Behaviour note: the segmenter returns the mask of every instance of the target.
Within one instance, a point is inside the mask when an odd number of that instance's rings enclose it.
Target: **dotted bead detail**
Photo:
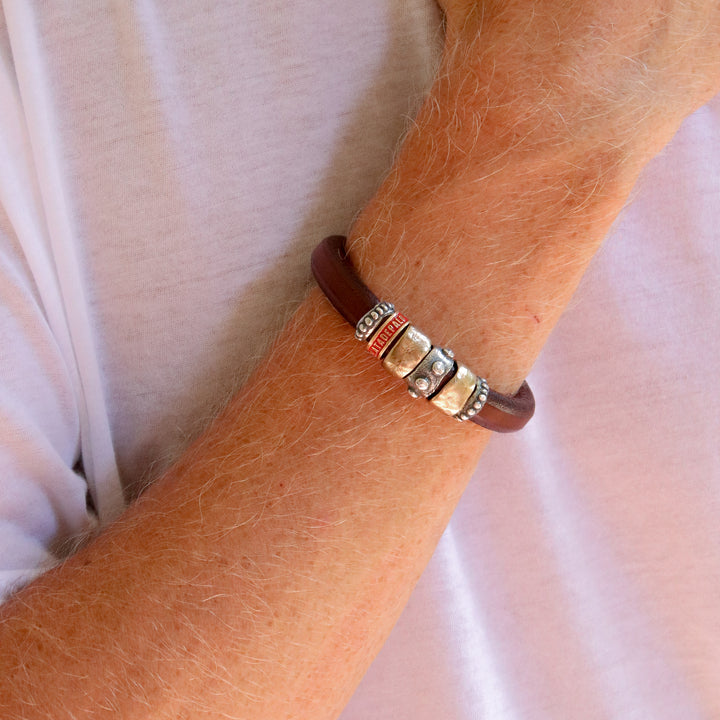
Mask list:
[[[358,322],[356,326],[355,336],[358,340],[367,341],[386,318],[390,317],[394,312],[394,307],[391,303],[385,302],[380,302],[363,316]]]
[[[455,417],[460,420],[468,420],[477,415],[482,409],[486,403],[489,391],[489,387],[487,381],[482,378],[478,378],[476,386],[473,392],[468,399],[463,408]]]
[[[446,371],[446,365],[441,361],[435,361],[432,366],[432,370],[433,374],[439,376],[443,375]]]

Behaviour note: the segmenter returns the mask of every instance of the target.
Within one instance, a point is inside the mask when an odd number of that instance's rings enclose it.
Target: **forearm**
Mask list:
[[[207,432],[122,518],[76,557],[30,586],[2,610],[0,694],[4,717],[154,717],[330,718],[338,714],[388,633],[441,535],[488,439],[488,433],[447,418],[420,401],[414,402],[368,357],[316,289],[306,299],[254,376]],[[500,390],[512,390],[525,375],[630,188],[641,162],[606,162],[603,156],[581,158],[552,142],[511,145],[493,132],[482,137],[482,153],[470,153],[447,129],[442,85],[436,86],[388,181],[355,226],[353,253],[363,278],[383,297],[393,301],[435,340],[449,346]]]
[[[408,405],[367,358],[316,291],[305,302],[258,373],[198,444],[114,526],[61,568],[44,576],[3,609],[1,690],[4,717],[63,717],[106,716],[175,718],[186,709],[191,716],[270,717],[333,717],[344,703],[392,625],[430,555],[477,460],[485,434]]]

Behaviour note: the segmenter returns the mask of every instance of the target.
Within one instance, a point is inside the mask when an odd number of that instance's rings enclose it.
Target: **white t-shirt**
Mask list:
[[[104,523],[122,511],[124,498],[165,467],[257,363],[267,342],[305,292],[310,249],[327,233],[345,232],[388,168],[399,139],[431,79],[441,38],[438,12],[431,0],[340,0],[331,5],[296,1],[83,3],[4,0],[0,30],[0,582],[5,591],[56,561],[96,519],[85,496]],[[720,716],[720,535],[717,518],[720,501],[720,403],[713,384],[720,367],[720,98],[688,119],[670,147],[652,163],[529,379],[538,399],[538,415],[520,435],[495,437],[398,625],[343,715],[344,720],[435,720],[599,718],[707,719]]]

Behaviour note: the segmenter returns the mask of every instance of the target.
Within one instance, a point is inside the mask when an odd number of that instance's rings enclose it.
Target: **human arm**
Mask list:
[[[212,700],[211,671],[225,672],[239,693],[258,690],[258,682],[266,683],[265,696],[279,705],[285,700],[277,689],[303,694],[302,682],[292,687],[293,667],[321,668],[312,690],[320,701],[334,702],[327,686],[339,694],[350,685],[328,671],[348,672],[365,662],[342,618],[349,613],[357,618],[356,632],[373,636],[375,647],[397,608],[394,592],[401,598],[426,558],[434,535],[438,535],[482,442],[476,428],[464,428],[408,403],[395,383],[389,383],[364,356],[332,314],[317,315],[325,305],[315,295],[301,310],[309,325],[284,332],[280,348],[231,407],[201,451],[188,457],[125,521],[85,554],[97,577],[79,571],[81,559],[56,574],[64,584],[60,601],[47,598],[54,581],[42,581],[34,597],[86,614],[73,637],[72,627],[56,627],[67,610],[51,616],[55,641],[66,639],[42,684],[82,705],[84,690],[101,695],[114,686],[128,704],[143,689],[155,701],[164,694],[179,702],[184,683],[190,704]],[[363,275],[376,290],[394,301],[434,338],[448,343],[498,387],[523,377],[533,353],[520,348],[538,323],[521,307],[515,309],[518,298],[547,300],[544,268],[550,266],[551,255],[519,261],[518,248],[527,253],[527,237],[566,241],[564,228],[549,232],[563,186],[554,176],[552,154],[543,174],[527,175],[527,154],[509,160],[502,184],[485,183],[469,205],[452,177],[442,183],[447,196],[436,192],[426,199],[413,181],[424,173],[406,165],[396,192],[389,184],[361,222],[372,225],[380,207],[395,206],[393,216],[374,234],[356,229],[356,256]],[[388,272],[398,266],[374,258],[373,253],[394,247],[402,269],[431,252],[434,242],[487,202],[482,221],[504,211],[507,222],[484,227],[472,246],[486,253],[477,267],[488,281],[462,293],[448,287],[445,256],[394,279]],[[610,176],[604,193],[595,193],[599,216],[620,199],[622,187]],[[470,323],[478,325],[479,302],[491,347],[475,352]],[[338,642],[342,663],[329,660],[315,634],[323,629]],[[575,235],[591,248],[601,232],[587,216]],[[63,672],[82,674],[82,659],[96,677],[79,683],[75,693]],[[263,601],[278,611],[277,626],[264,632]],[[540,195],[534,205],[516,189],[520,180]],[[229,712],[251,717],[251,711],[228,695]],[[310,538],[326,529],[325,541],[308,549],[302,534]],[[265,717],[283,712],[260,702],[255,712]],[[166,672],[153,672],[153,656],[164,643],[165,659],[154,662]],[[413,188],[413,212],[398,213]],[[178,586],[178,578],[200,576],[196,586]],[[336,512],[343,525],[320,527]],[[543,333],[552,325],[552,316],[539,315]],[[489,142],[488,162],[503,150]],[[573,276],[555,278],[564,293]],[[393,476],[388,478],[387,463],[374,464],[393,456]],[[197,658],[183,660],[183,647],[197,652]],[[288,540],[268,547],[273,532]],[[69,647],[79,659],[74,669],[67,657]],[[518,203],[501,204],[499,199],[515,194]],[[392,559],[401,556],[407,567],[392,567]],[[288,446],[269,455],[283,436]],[[414,155],[412,140],[400,166]],[[244,518],[257,518],[248,525],[232,530]],[[407,230],[403,243],[397,228],[402,221]],[[253,567],[242,567],[241,555],[252,559]],[[112,634],[113,642],[103,641],[101,628]],[[148,715],[174,714],[175,706]],[[387,393],[380,401],[372,398],[378,388]],[[25,669],[37,672],[40,664],[28,662]],[[504,329],[504,338],[492,332],[492,326]],[[213,668],[214,658],[222,657],[222,668]],[[458,478],[442,477],[457,467]],[[292,612],[299,613],[304,622],[294,623]],[[439,492],[450,497],[436,506]],[[300,578],[303,569],[312,570],[312,577]],[[25,697],[37,696],[39,683]],[[387,567],[385,581],[375,582]],[[88,596],[87,608],[76,602]],[[71,584],[79,574],[87,581]],[[449,306],[438,313],[436,302]],[[202,573],[210,578],[203,589]]]

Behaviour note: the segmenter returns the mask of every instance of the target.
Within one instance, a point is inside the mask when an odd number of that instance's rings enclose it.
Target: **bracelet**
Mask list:
[[[500,394],[489,387],[487,381],[476,375],[463,365],[457,363],[451,350],[437,347],[389,302],[380,301],[359,278],[347,254],[344,236],[330,236],[322,241],[312,253],[311,268],[317,283],[332,305],[355,330],[356,338],[366,343],[368,351],[394,376],[405,379],[410,396],[425,398],[444,412],[461,421],[470,421],[495,432],[514,432],[524,427],[534,413],[535,400],[526,381],[514,396]]]

